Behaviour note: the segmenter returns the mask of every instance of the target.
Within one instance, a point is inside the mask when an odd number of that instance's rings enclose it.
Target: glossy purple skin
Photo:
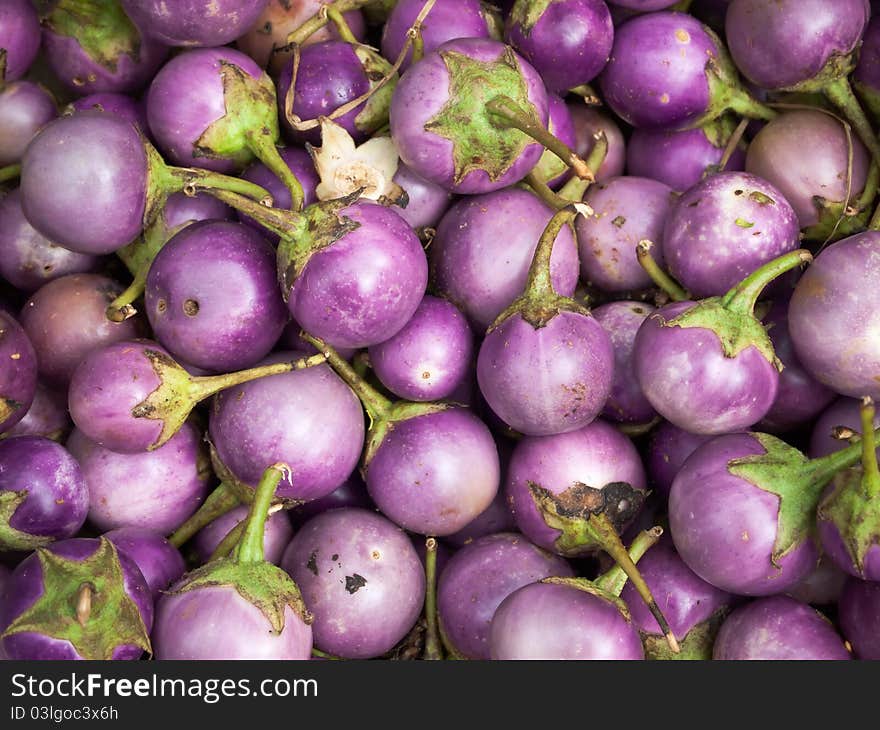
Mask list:
[[[168,47],[149,38],[140,37],[136,54],[131,55],[123,51],[115,55],[112,68],[93,59],[74,37],[62,35],[45,28],[43,34],[43,49],[48,66],[68,90],[78,95],[105,92],[130,93],[139,91],[153,76],[168,54]],[[112,38],[104,45],[111,48]]]
[[[497,660],[644,660],[644,651],[639,634],[633,624],[627,621],[616,606],[608,600],[570,586],[541,583],[533,583],[519,589],[507,597],[497,609],[491,623],[489,645],[491,658]]]
[[[457,532],[444,537],[444,542],[456,548],[460,548],[486,536],[501,532],[514,532],[516,528],[514,518],[503,490],[499,490],[495,498],[485,510],[467,525]]]
[[[706,581],[719,588],[739,595],[760,596],[782,593],[798,583],[815,568],[818,558],[817,548],[811,539],[804,539],[773,564],[772,556],[778,533],[779,497],[727,471],[730,460],[766,453],[758,440],[748,432],[717,437],[698,448],[687,460],[674,480],[669,499],[669,518],[670,530],[676,549],[689,568]]]
[[[667,219],[663,234],[663,249],[669,272],[696,297],[721,296],[765,263],[799,247],[799,222],[794,210],[779,190],[769,183],[751,174],[740,172],[726,172],[712,175],[685,192],[677,201]]]
[[[866,28],[863,37],[857,65],[852,75],[852,80],[865,87],[869,92],[876,93],[880,88],[880,19],[875,15],[871,19]]]
[[[22,213],[20,191],[15,189],[8,192],[0,201],[0,276],[19,290],[28,293],[34,292],[47,282],[64,275],[92,271],[99,265],[100,259],[95,256],[73,252],[50,241],[32,227]]]
[[[485,195],[465,198],[453,205],[440,222],[430,248],[433,282],[438,292],[454,303],[465,313],[477,332],[482,332],[523,292],[527,281],[528,270],[542,232],[554,212],[533,194],[519,188],[510,188]],[[578,263],[576,242],[571,228],[567,226],[561,230],[554,243],[551,259],[551,280],[556,291],[563,296],[572,296],[578,281]]]
[[[604,291],[623,292],[646,288],[652,285],[652,281],[638,261],[636,253],[637,244],[645,238],[655,243],[652,253],[660,266],[664,264],[664,251],[661,245],[663,229],[675,201],[673,190],[663,183],[647,178],[622,176],[591,185],[583,200],[594,210],[594,215],[577,217],[576,225],[582,277]]]
[[[336,213],[360,225],[311,256],[289,292],[288,309],[305,330],[334,347],[353,348],[367,347],[391,338],[403,328],[416,311],[424,295],[428,277],[428,266],[423,247],[412,229],[392,209],[364,200],[360,200]]]
[[[535,546],[520,534],[508,532],[489,535],[476,540],[455,553],[440,576],[437,591],[438,618],[442,633],[458,654],[467,659],[489,659],[489,630],[495,611],[505,598],[521,587],[551,576],[570,577],[575,574],[567,561]]]
[[[854,653],[861,660],[880,660],[880,583],[860,580],[851,578],[847,581],[838,603],[838,616],[843,634],[853,647]]]
[[[433,7],[423,23],[421,30],[425,55],[435,50],[440,46],[450,40],[462,38],[489,38],[492,30],[487,22],[486,11],[479,0],[438,0]],[[399,0],[392,9],[382,30],[381,47],[382,55],[392,63],[396,60],[402,51],[407,38],[407,32],[424,6],[423,0]],[[401,74],[411,66],[412,51],[409,50],[401,67]]]
[[[194,513],[206,496],[210,476],[199,430],[188,421],[168,442],[155,451],[133,454],[116,453],[91,442],[78,428],[73,431],[66,445],[79,463],[89,490],[89,522],[102,531],[125,527],[147,528],[163,534],[170,534]]]
[[[44,592],[42,568],[37,553],[33,553],[18,565],[7,583],[5,601],[0,603],[0,633],[42,596]],[[36,632],[23,632],[0,640],[7,657],[14,660],[78,660],[82,658],[68,641],[56,639]],[[148,632],[153,625],[153,601],[150,589],[135,562],[120,550],[118,556],[124,578],[124,589],[139,611]],[[77,562],[87,559],[101,546],[98,539],[73,538],[50,545],[45,549],[60,557]],[[138,660],[144,652],[141,648],[133,645],[120,645],[115,648],[112,656],[113,660]]]
[[[81,253],[102,254],[114,252],[141,234],[146,203],[148,168],[145,148],[136,130],[124,119],[95,111],[60,118],[46,125],[28,146],[22,161],[21,185],[23,210],[30,223],[45,236],[59,244]]]
[[[289,513],[294,525],[298,526],[315,516],[329,510],[344,507],[354,507],[368,509],[375,509],[367,493],[365,485],[356,470],[342,484],[329,494],[298,506]]]
[[[811,458],[819,458],[843,449],[849,445],[849,441],[835,439],[832,435],[832,429],[841,426],[851,429],[854,433],[860,433],[862,429],[860,415],[860,400],[842,397],[828,407],[814,423],[809,448],[809,454]],[[880,411],[874,417],[874,428],[880,428]],[[878,457],[880,457],[880,447],[878,447]]]
[[[299,586],[306,606],[314,617],[313,629],[317,648],[337,656],[362,659],[380,656],[391,650],[413,626],[421,611],[425,593],[425,577],[421,562],[405,532],[383,517],[367,510],[344,508],[329,511],[314,517],[297,532],[284,554],[281,565]]]
[[[639,561],[638,568],[649,587],[677,639],[681,640],[696,626],[706,621],[717,611],[729,605],[733,601],[733,596],[707,583],[689,569],[676,552],[667,538],[651,548]],[[649,635],[662,636],[659,625],[629,580],[624,586],[621,596],[629,609],[633,623],[639,630]]]
[[[105,448],[121,454],[134,454],[147,451],[159,438],[162,430],[162,421],[156,419],[136,418],[131,411],[159,387],[160,381],[144,350],[150,350],[171,357],[159,344],[149,340],[125,340],[107,345],[93,351],[84,357],[71,378],[68,393],[68,406],[74,424],[87,438]]]
[[[463,380],[470,368],[473,354],[473,336],[464,315],[452,304],[446,300],[426,295],[409,321],[398,333],[388,340],[370,347],[368,351],[373,371],[385,387],[400,398],[415,401],[433,401],[449,397]]]
[[[635,336],[642,323],[655,308],[642,302],[628,301],[616,301],[600,306],[592,311],[593,317],[609,334],[614,356],[613,377],[611,391],[602,411],[602,416],[610,420],[625,423],[646,423],[651,421],[657,414],[642,392],[635,375],[632,359],[632,353]]]
[[[0,47],[6,51],[6,61],[7,65],[5,78],[7,82],[14,81],[24,75],[36,57],[40,47],[41,33],[39,16],[30,0],[5,0],[0,7]]]
[[[880,581],[880,544],[875,543],[868,548],[864,556],[862,568],[856,565],[848,549],[839,525],[833,520],[817,517],[817,531],[821,542],[823,553],[839,568],[852,576],[870,581]]]
[[[313,642],[312,629],[289,606],[284,609],[284,627],[280,635],[274,632],[268,619],[259,608],[240,595],[236,589],[227,585],[202,587],[182,593],[173,593],[176,586],[172,586],[170,594],[164,595],[157,601],[155,626],[151,637],[155,659],[162,660],[305,660],[310,658]]]
[[[279,154],[303,187],[304,207],[317,201],[315,190],[320,180],[310,157],[306,151],[297,147],[279,148]],[[292,204],[290,191],[272,171],[263,162],[256,162],[245,170],[241,177],[262,187],[270,193],[273,199],[273,207],[281,209],[290,209]],[[255,221],[242,213],[237,212],[238,219],[256,230],[275,245],[279,240],[278,235],[265,229]]]
[[[527,437],[520,440],[513,451],[506,480],[506,494],[519,530],[535,544],[555,552],[555,541],[561,534],[559,530],[548,527],[533,500],[527,482],[531,481],[556,494],[563,492],[579,482],[598,489],[612,482],[623,482],[641,491],[646,488],[645,473],[638,453],[630,440],[614,427],[603,421],[598,420],[577,431],[548,437]]]
[[[154,600],[158,600],[162,592],[185,573],[185,564],[181,553],[161,534],[148,529],[135,527],[125,527],[108,532],[103,535],[114,544],[120,552],[124,553],[136,563],[152,593]]]
[[[7,436],[17,436],[21,435],[40,436],[57,440],[70,428],[71,424],[67,409],[66,391],[60,391],[49,388],[38,382],[36,388],[33,401],[25,416],[7,432]]]
[[[652,433],[646,457],[646,466],[651,486],[666,500],[667,499],[675,477],[688,457],[700,446],[710,439],[710,436],[693,434],[683,430],[665,420]]]
[[[733,0],[728,7],[725,23],[725,33],[732,58],[743,75],[755,84],[766,89],[789,88],[816,77],[834,56],[850,54],[857,49],[870,16],[869,0],[835,0],[832,4],[821,0]]]
[[[604,0],[559,0],[548,5],[532,27],[528,29],[515,22],[508,16],[505,29],[505,39],[525,57],[542,76],[549,91],[560,93],[579,85],[591,82],[602,70],[609,59],[614,37],[614,29],[610,12]]]
[[[243,34],[256,22],[269,0],[123,0],[122,4],[127,14],[145,35],[171,46],[222,46]]]
[[[25,496],[8,521],[13,529],[31,535],[62,539],[74,536],[84,523],[88,509],[89,489],[83,473],[72,455],[61,445],[46,438],[35,436],[21,436],[0,440],[0,488],[4,491],[27,491]]]
[[[817,224],[820,218],[814,202],[815,195],[837,203],[847,199],[847,175],[850,146],[842,122],[818,110],[792,110],[784,113],[763,127],[753,139],[748,148],[745,166],[747,171],[768,181],[780,190],[797,214],[801,229]],[[855,135],[851,135],[852,156],[851,200],[857,200],[864,189],[870,160],[867,150]],[[811,150],[809,155],[804,154],[804,150]]]
[[[394,208],[396,212],[413,228],[434,227],[450,206],[452,195],[443,188],[423,178],[415,173],[403,163],[399,162],[398,167],[393,179],[407,194],[408,202],[405,208]]]
[[[505,45],[495,40],[473,38],[459,38],[445,43],[425,57],[400,79],[393,95],[390,112],[391,135],[398,149],[401,160],[419,175],[453,192],[472,195],[501,189],[522,180],[538,162],[544,150],[538,143],[528,144],[506,170],[493,180],[485,170],[472,170],[456,182],[452,141],[425,129],[425,125],[449,103],[449,73],[440,52],[447,51],[459,53],[481,62],[495,62],[505,51]],[[548,118],[548,97],[543,82],[537,72],[519,56],[514,54],[526,86],[529,100],[540,122],[546,125]]]
[[[193,540],[193,546],[198,556],[200,565],[206,563],[228,533],[247,517],[250,508],[246,505],[240,505],[224,515],[216,519],[197,533]],[[270,515],[265,523],[263,548],[265,561],[278,565],[287,546],[294,534],[287,511],[281,510]]]
[[[811,422],[831,403],[835,396],[833,392],[814,379],[804,368],[796,354],[788,328],[787,305],[782,302],[776,302],[772,307],[769,313],[763,320],[773,345],[774,350],[784,367],[779,377],[779,386],[776,398],[770,410],[761,423],[761,430],[773,432],[783,432]]]
[[[545,436],[577,430],[594,420],[602,411],[611,392],[614,369],[614,352],[610,337],[600,323],[591,316],[576,312],[562,311],[551,318],[544,326],[537,328],[518,314],[509,317],[487,334],[480,348],[477,361],[477,375],[481,393],[496,415],[514,430],[529,436]]]
[[[718,49],[699,21],[688,15],[672,12],[658,12],[633,18],[617,28],[610,60],[602,74],[599,81],[606,102],[617,115],[635,127],[682,129],[697,121],[709,108],[710,96],[706,67],[708,57],[718,57]]]
[[[0,419],[0,433],[6,432],[22,420],[33,402],[37,384],[37,358],[32,345],[25,331],[9,312],[0,307],[0,362],[3,366],[0,370],[0,400],[6,401],[4,411],[8,408],[10,413],[4,413]]]
[[[616,121],[610,116],[598,111],[593,107],[575,103],[567,105],[575,128],[575,150],[581,158],[585,159],[596,144],[592,135],[601,130],[605,134],[608,146],[605,157],[596,174],[597,182],[603,182],[623,174],[626,160],[626,142],[622,132]]]
[[[235,214],[234,210],[208,193],[202,192],[191,196],[179,191],[169,196],[163,209],[162,214],[165,226],[170,230],[198,221],[209,220],[235,220]]]
[[[106,316],[106,308],[122,290],[122,285],[102,275],[85,273],[67,275],[44,284],[24,305],[21,315],[22,325],[27,332],[36,353],[41,375],[47,382],[59,386],[67,386],[74,371],[86,355],[101,347],[138,336],[141,323],[141,317],[131,318],[121,323],[112,323]]]
[[[333,40],[309,45],[301,50],[292,111],[302,120],[316,119],[321,116],[328,116],[339,107],[366,93],[371,88],[371,81],[352,45],[344,41]],[[321,144],[320,128],[304,131],[296,131],[290,124],[284,111],[292,79],[293,63],[292,57],[285,65],[278,79],[278,97],[281,114],[281,123],[287,137],[298,142],[307,142],[316,146]],[[345,128],[357,143],[364,141],[368,135],[358,127],[356,119],[365,107],[366,101],[333,121]]]
[[[50,92],[37,84],[27,81],[17,81],[9,84],[0,91],[0,166],[10,165],[20,161],[29,142],[42,127],[57,116],[56,103]]]
[[[307,369],[258,379],[223,391],[214,399],[209,422],[209,436],[221,461],[237,478],[250,485],[256,485],[265,469],[276,461],[289,464],[293,482],[285,476],[276,492],[279,497],[307,501],[328,495],[341,485],[356,467],[364,443],[364,416],[359,402],[347,385],[325,364]],[[303,356],[302,351],[272,354],[264,363],[276,362]]]
[[[828,557],[823,554],[814,570],[798,583],[786,592],[786,594],[802,602],[817,605],[830,605],[837,604],[847,579],[847,575],[834,564]]]
[[[146,114],[146,107],[143,100],[138,100],[124,94],[108,92],[100,92],[75,99],[70,103],[69,108],[76,112],[89,111],[100,111],[121,117],[138,127],[142,132],[149,135],[149,129]]]
[[[236,50],[224,47],[189,50],[174,57],[154,76],[147,93],[147,117],[151,133],[169,161],[179,165],[199,167],[230,174],[237,168],[234,159],[205,156],[198,151],[198,141],[211,125],[227,114],[227,101],[224,91],[221,62],[232,64],[257,80],[265,73],[251,58]],[[233,107],[228,110],[231,114],[241,113],[239,109]]]
[[[629,174],[651,178],[662,182],[679,192],[685,191],[700,182],[705,174],[720,162],[724,153],[724,146],[716,147],[700,128],[678,131],[670,131],[639,128],[633,131],[627,147],[627,169]],[[745,163],[745,152],[737,145],[724,170],[729,171],[742,170]]]
[[[644,394],[659,414],[680,428],[692,433],[712,435],[730,433],[748,428],[762,419],[773,404],[778,388],[779,372],[755,346],[749,346],[733,358],[725,356],[719,337],[714,331],[700,327],[665,326],[663,322],[671,320],[694,306],[695,302],[676,302],[662,307],[650,315],[637,333],[633,353],[635,373]]]
[[[161,249],[150,267],[145,290],[145,309],[156,338],[176,357],[192,365],[217,372],[229,372],[253,366],[268,354],[277,341],[287,321],[288,313],[277,285],[275,253],[270,243],[253,229],[240,223],[221,221],[201,221],[188,226],[176,235]]]
[[[497,449],[489,429],[466,408],[454,407],[446,410],[397,422],[385,437],[366,468],[365,478],[368,491],[379,510],[398,525],[415,533],[440,537],[457,532],[483,512],[497,495],[500,479],[500,467]]]
[[[734,610],[721,627],[716,639],[713,652],[713,660],[848,660],[852,658],[829,620],[811,607],[787,596],[774,596],[760,599]]]
[[[796,353],[806,369],[818,380],[839,393],[853,397],[871,396],[875,399],[880,398],[880,339],[876,336],[880,323],[880,290],[876,285],[876,277],[880,267],[880,232],[868,231],[840,241],[824,249],[799,280],[789,305],[789,329]]]

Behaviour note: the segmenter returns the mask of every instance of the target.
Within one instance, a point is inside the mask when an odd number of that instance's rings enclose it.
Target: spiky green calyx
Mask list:
[[[862,469],[852,468],[838,474],[833,478],[829,491],[822,499],[818,506],[817,516],[819,520],[832,522],[838,530],[853,566],[863,577],[865,573],[865,562],[868,552],[874,547],[880,545],[880,501],[871,495],[865,487]]]
[[[44,536],[34,535],[16,529],[11,526],[10,521],[20,505],[24,502],[28,494],[26,488],[19,491],[0,491],[0,549],[7,550],[13,550],[30,551],[47,545],[53,542],[53,538]],[[0,414],[0,420],[2,420],[2,414]]]
[[[510,11],[510,21],[521,29],[524,35],[528,36],[531,30],[541,18],[547,9],[555,0],[516,0]]]
[[[137,646],[148,652],[152,651],[147,629],[137,605],[126,592],[124,574],[116,548],[108,539],[100,537],[98,549],[90,556],[80,561],[64,558],[45,548],[39,548],[36,552],[42,575],[43,591],[39,598],[7,627],[1,637],[33,632],[69,642],[82,658],[94,660],[110,660],[118,646]]]
[[[357,129],[366,134],[370,135],[388,124],[391,99],[399,77],[394,73],[391,79],[373,92],[364,105],[362,110],[356,115],[354,122]],[[370,84],[371,89],[375,88],[392,70],[392,65],[373,49],[365,45],[359,44],[352,47]]]
[[[556,577],[549,577],[541,580],[541,583],[552,585],[559,585],[575,589],[597,597],[614,605],[629,624],[632,621],[629,609],[625,602],[618,596],[600,587],[595,583],[584,578]]]
[[[640,632],[645,652],[645,658],[649,660],[712,660],[714,642],[721,625],[730,612],[730,607],[721,607],[707,619],[697,624],[683,637],[679,640],[681,651],[677,654],[671,651],[664,637],[660,635]]]

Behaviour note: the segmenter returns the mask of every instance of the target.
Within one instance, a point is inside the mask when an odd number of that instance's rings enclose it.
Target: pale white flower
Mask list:
[[[362,189],[361,197],[373,200],[387,199],[396,200],[402,192],[393,179],[398,167],[398,153],[390,137],[375,137],[356,147],[351,135],[341,126],[326,118],[321,118],[322,147],[309,147],[320,181],[315,193],[320,201],[340,198]]]

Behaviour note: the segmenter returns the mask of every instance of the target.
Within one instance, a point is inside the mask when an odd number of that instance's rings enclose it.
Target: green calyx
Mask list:
[[[80,561],[63,558],[44,548],[38,548],[36,552],[42,575],[43,591],[41,596],[9,625],[1,637],[6,637],[21,633],[37,633],[69,642],[81,657],[88,660],[110,660],[118,646],[137,646],[148,652],[152,651],[149,636],[139,609],[126,592],[123,571],[115,546],[102,536],[98,549],[89,557]]]
[[[584,578],[556,577],[549,577],[541,580],[541,583],[552,585],[561,585],[581,591],[597,597],[614,605],[625,619],[631,624],[631,615],[628,607],[624,601],[617,595]]]
[[[776,356],[772,343],[764,327],[753,313],[758,297],[767,285],[783,273],[812,260],[812,255],[803,248],[779,257],[761,267],[723,296],[705,299],[670,320],[658,319],[665,327],[699,328],[708,329],[716,334],[726,357],[734,358],[750,347],[756,348],[777,369],[782,370],[782,364]]]
[[[453,151],[454,180],[457,185],[471,172],[484,171],[493,182],[504,175],[532,142],[531,138],[520,130],[499,124],[495,115],[487,110],[487,103],[499,96],[509,98],[537,127],[542,125],[535,108],[529,99],[527,86],[512,49],[506,47],[496,60],[487,62],[478,61],[456,51],[441,51],[440,55],[446,67],[449,78],[449,99],[440,111],[425,124],[425,130],[452,141]]]
[[[256,489],[241,536],[230,557],[220,558],[209,563],[188,574],[187,578],[175,589],[174,594],[190,592],[201,588],[226,586],[234,588],[238,594],[260,610],[270,623],[274,634],[281,634],[285,625],[285,611],[289,606],[303,622],[309,624],[313,620],[306,608],[298,587],[286,572],[264,560],[263,544],[265,524],[275,491],[284,473],[289,471],[286,465],[274,464],[265,471]]]
[[[516,0],[511,9],[510,14],[510,22],[514,25],[519,27],[524,35],[528,36],[531,30],[540,19],[547,9],[555,0]]]
[[[141,44],[141,34],[125,13],[120,3],[103,0],[59,0],[42,21],[50,30],[58,35],[74,38],[92,60],[112,72],[116,71],[118,58],[124,54],[137,61],[139,57]],[[72,81],[76,85],[82,85],[91,79],[76,79]]]
[[[677,654],[670,651],[665,638],[660,635],[640,632],[645,652],[645,658],[649,660],[712,660],[714,642],[721,625],[730,612],[730,607],[721,607],[707,619],[697,624],[683,637],[679,640],[681,651]]]
[[[17,509],[26,500],[28,492],[24,489],[19,491],[0,491],[0,550],[13,550],[30,551],[47,545],[53,542],[54,538],[29,534],[18,530],[12,527],[10,522]],[[2,413],[0,413],[0,420],[2,420]]]
[[[812,93],[817,92],[822,93],[830,84],[850,75],[857,65],[857,55],[854,51],[846,54],[836,53],[832,54],[818,74],[811,78],[789,87],[784,87],[779,91]]]
[[[399,77],[394,73],[391,79],[372,93],[354,120],[356,128],[366,134],[370,135],[388,124],[391,99]],[[373,49],[366,45],[358,44],[352,47],[370,83],[370,90],[374,89],[386,76],[392,72],[392,65]]]

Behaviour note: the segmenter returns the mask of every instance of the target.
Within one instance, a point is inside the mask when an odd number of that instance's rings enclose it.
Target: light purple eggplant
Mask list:
[[[66,393],[46,386],[38,381],[32,403],[24,417],[14,426],[6,432],[3,436],[18,436],[23,435],[44,437],[60,443],[72,426],[68,413]]]
[[[119,3],[96,0],[61,0],[52,6],[42,19],[43,29],[42,46],[48,66],[69,91],[78,94],[90,94],[100,92],[130,93],[139,91],[155,73],[168,54],[167,46],[143,35],[129,18]]]
[[[353,507],[367,509],[374,509],[374,506],[367,493],[365,485],[356,470],[342,484],[329,494],[298,506],[289,512],[290,518],[296,529],[309,519],[329,510],[344,507]]]
[[[44,546],[57,540],[73,537],[83,525],[88,510],[89,490],[83,473],[72,455],[61,445],[46,438],[35,436],[17,436],[0,441],[0,538],[0,546],[6,550],[29,550]]]
[[[356,467],[364,442],[364,421],[362,411],[355,395],[327,365],[252,381],[221,393],[210,408],[209,437],[217,458],[235,479],[249,485],[255,485],[269,461],[282,461],[290,466],[291,476],[283,479],[278,490],[278,497],[296,501],[309,501],[329,495],[345,481]],[[289,352],[271,355],[267,362],[297,358],[302,352]]]
[[[0,9],[0,47],[5,53],[5,80],[9,82],[17,80],[25,74],[35,59],[40,48],[41,32],[39,17],[32,3],[28,0],[6,0]]]
[[[809,455],[813,458],[817,458],[831,454],[846,448],[850,442],[846,439],[835,438],[834,431],[840,427],[853,433],[860,433],[862,429],[860,414],[860,400],[841,397],[825,409],[814,422],[809,445]],[[875,414],[874,428],[880,428],[880,414]]]
[[[513,514],[510,508],[503,490],[499,490],[494,500],[483,512],[462,529],[455,533],[444,537],[444,543],[460,549],[488,535],[504,532],[516,532],[516,527]],[[502,455],[502,466],[504,461],[504,450],[499,447],[499,451]]]
[[[657,243],[655,258],[661,267],[664,257],[663,249],[659,247],[666,222],[675,202],[674,192],[666,184],[647,178],[624,176],[610,179],[590,186],[583,200],[593,209],[593,213],[579,217],[576,222],[582,277],[606,292],[624,292],[647,288],[652,284],[650,278],[640,264],[636,254],[637,244],[644,239]]]
[[[424,53],[430,53],[447,41],[460,38],[498,38],[500,34],[500,22],[492,8],[476,0],[437,0],[420,27]],[[382,30],[381,49],[384,57],[394,62],[402,51],[407,38],[407,33],[425,4],[423,0],[400,0],[394,4]],[[409,50],[400,69],[405,72],[412,64],[412,51]]]
[[[773,303],[769,313],[762,320],[767,328],[775,353],[784,366],[779,377],[779,385],[776,398],[770,410],[760,424],[760,429],[772,432],[784,432],[813,421],[834,400],[834,393],[814,379],[805,369],[796,355],[788,327],[788,307],[786,303],[779,301]]]
[[[37,385],[37,357],[33,347],[24,329],[6,309],[0,308],[0,360],[4,365],[0,372],[0,433],[6,432],[22,420],[30,408],[34,398]]]
[[[215,551],[227,537],[230,532],[240,526],[243,528],[248,512],[248,506],[240,505],[216,519],[197,533],[192,544],[200,563],[207,563]],[[279,565],[285,550],[293,535],[293,531],[288,514],[284,509],[269,514],[265,524],[263,547],[265,560],[275,565]]]
[[[31,296],[22,309],[21,322],[35,348],[41,376],[49,383],[60,387],[68,384],[75,369],[88,354],[109,344],[137,337],[142,327],[142,318],[137,317],[118,323],[110,321],[105,315],[106,308],[123,289],[118,283],[100,274],[81,273],[67,275],[46,283]]]
[[[525,437],[518,442],[511,458],[506,480],[506,495],[514,514],[517,527],[527,538],[540,547],[553,551],[557,550],[556,540],[561,536],[560,530],[548,526],[535,502],[529,487],[530,482],[538,485],[554,494],[560,494],[576,484],[583,484],[600,491],[609,485],[623,483],[633,490],[644,493],[646,486],[645,474],[638,452],[628,437],[604,421],[597,420],[577,431],[548,437]],[[630,518],[634,517],[641,505],[634,503],[622,511]]]
[[[761,420],[773,404],[778,389],[779,364],[766,331],[753,314],[757,298],[771,280],[812,259],[808,251],[800,249],[784,255],[762,266],[722,297],[715,297],[698,302],[675,302],[662,307],[648,317],[637,333],[633,354],[636,375],[644,394],[660,415],[679,427],[692,433],[711,435],[730,433],[747,428]]]
[[[7,583],[6,600],[0,603],[0,643],[7,657],[14,660],[137,660],[151,647],[149,634],[153,624],[153,601],[150,589],[135,562],[106,539],[73,538],[38,549],[19,564]]]
[[[498,190],[520,181],[538,163],[544,148],[510,125],[513,117],[528,117],[529,122],[544,128],[548,120],[548,98],[544,85],[536,71],[510,48],[499,42],[487,39],[463,38],[449,41],[426,55],[398,84],[392,99],[390,115],[391,134],[403,162],[417,174],[455,193],[476,194]],[[443,93],[426,94],[425,89],[443,89]],[[502,101],[504,110],[490,105]]]
[[[640,128],[632,131],[627,147],[627,170],[630,175],[652,178],[664,183],[677,192],[684,192],[700,182],[707,173],[715,172],[720,164],[732,131],[728,122],[729,117],[725,116],[715,122],[697,128],[678,131],[671,131]],[[724,167],[725,171],[742,170],[745,163],[745,152],[738,144]]]
[[[311,519],[296,534],[284,554],[281,565],[300,586],[305,604],[314,617],[313,629],[316,647],[325,652],[346,658],[359,659],[378,657],[388,652],[410,631],[420,614],[425,594],[425,576],[420,559],[405,532],[384,517],[363,509],[341,508],[325,512]]]
[[[137,565],[153,595],[154,600],[158,600],[162,592],[179,579],[185,573],[185,564],[181,553],[161,534],[145,528],[131,527],[124,527],[105,533],[104,537],[113,543],[121,553],[125,554]]]
[[[597,182],[602,182],[623,175],[626,161],[626,141],[618,124],[612,116],[584,104],[568,103],[568,107],[575,128],[575,152],[584,159],[589,155],[596,143],[594,135],[599,132],[604,133],[607,144],[607,149],[604,160],[595,172]]]
[[[762,128],[752,140],[747,151],[745,170],[764,179],[779,189],[795,210],[806,240],[824,242],[832,233],[838,238],[851,234],[854,225],[857,231],[864,224],[861,197],[865,190],[870,159],[866,148],[856,136],[847,134],[840,120],[817,109],[798,109],[785,112]],[[847,214],[847,207],[855,207],[860,215]],[[812,155],[803,155],[803,149],[813,150]],[[850,148],[852,152],[852,163],[850,167]]]
[[[254,366],[267,355],[276,343],[289,316],[276,283],[275,251],[263,236],[244,224],[222,221],[201,221],[188,226],[178,233],[161,249],[150,267],[145,290],[145,309],[155,336],[174,356],[189,364],[214,372],[225,372]]]
[[[617,115],[634,127],[681,129],[697,126],[717,118],[729,110],[748,117],[770,119],[775,113],[754,100],[742,86],[725,48],[716,35],[692,16],[675,12],[658,12],[634,17],[617,28],[610,60],[599,79],[605,101]]]
[[[20,161],[29,142],[42,127],[56,117],[58,113],[55,100],[49,91],[33,82],[24,80],[12,82],[0,89],[0,168]]]
[[[49,281],[66,275],[94,271],[102,260],[96,256],[73,252],[50,241],[31,226],[22,212],[20,191],[15,189],[8,192],[0,201],[0,276],[22,292],[32,293]]]
[[[717,437],[700,446],[684,463],[674,480],[669,499],[669,526],[676,550],[691,570],[715,587],[740,595],[760,596],[782,593],[797,584],[815,568],[819,555],[813,537],[815,511],[824,488],[837,472],[859,462],[862,446],[855,445],[826,457],[810,460],[799,451],[772,435],[757,433],[738,433]]]
[[[100,92],[74,99],[64,108],[64,113],[73,113],[85,111],[99,111],[121,117],[137,127],[140,131],[149,137],[150,135],[146,114],[146,107],[144,101],[124,94],[111,92]]]
[[[856,657],[865,660],[880,660],[880,583],[849,578],[838,603],[838,616],[843,634],[853,647]]]
[[[166,45],[175,46],[221,46],[234,40],[248,30],[254,23],[267,4],[268,0],[123,0],[122,5],[126,13],[144,34]]]
[[[432,401],[448,398],[460,384],[470,368],[473,354],[473,336],[464,315],[449,301],[427,295],[404,328],[388,340],[370,347],[368,351],[372,368],[382,384],[398,397],[414,401]]]
[[[852,658],[843,641],[829,620],[815,609],[786,596],[775,596],[760,599],[734,610],[721,627],[714,645],[713,660],[848,660]]]
[[[799,247],[799,224],[795,212],[781,192],[768,182],[751,174],[739,172],[723,172],[711,176],[686,191],[676,202],[666,220],[663,235],[663,253],[670,273],[696,297],[721,296],[757,268]]]
[[[257,486],[243,532],[229,557],[217,559],[189,573],[166,592],[157,602],[155,626],[152,635],[156,659],[198,660],[211,659],[235,660],[248,659],[301,660],[309,659],[313,647],[312,620],[299,589],[286,572],[264,560],[263,542],[265,522],[278,484],[287,467],[280,463],[268,468]]]
[[[524,291],[493,323],[480,346],[477,362],[477,375],[480,391],[493,412],[515,431],[532,436],[550,435],[577,430],[594,420],[602,410],[611,392],[614,363],[614,352],[609,335],[584,307],[574,300],[560,295],[552,285],[551,252],[560,230],[571,225],[580,212],[567,208],[554,214],[539,239]]]
[[[820,557],[817,567],[798,583],[785,593],[799,601],[813,605],[826,606],[837,604],[847,580],[847,574],[838,568],[826,555]]]
[[[209,462],[198,429],[188,421],[167,443],[155,451],[132,454],[115,453],[92,442],[78,429],[74,429],[67,442],[67,448],[79,464],[88,489],[89,503],[88,516],[89,522],[101,531],[130,527],[146,528],[162,534],[170,534],[195,512],[206,496],[210,472]]]
[[[396,212],[414,228],[433,227],[437,224],[450,205],[452,197],[450,193],[440,186],[425,179],[415,173],[403,163],[399,162],[393,181],[403,189],[406,194],[408,201],[405,208],[397,207]]]
[[[536,250],[541,233],[553,215],[553,210],[530,192],[516,188],[461,199],[442,217],[430,249],[433,283],[439,293],[457,305],[466,315],[477,331],[484,331],[515,299],[525,288],[530,263]],[[554,244],[551,262],[552,284],[561,296],[573,296],[578,278],[577,246],[571,229],[564,226]]]
[[[842,240],[824,249],[798,283],[790,301],[788,313],[790,335],[798,358],[810,374],[820,382],[841,394],[853,397],[871,396],[876,399],[880,398],[880,339],[876,335],[880,312],[875,304],[878,294],[874,281],[880,268],[880,232],[869,231]]]
[[[505,25],[505,38],[541,75],[549,91],[561,93],[580,85],[590,83],[602,70],[609,59],[614,37],[614,29],[610,12],[604,0],[565,0],[539,5],[526,0],[519,0],[513,4]]]
[[[652,432],[647,451],[645,464],[651,486],[655,488],[663,499],[667,500],[675,477],[688,457],[701,445],[710,439],[711,436],[692,434],[665,421]]]
[[[505,598],[521,587],[548,577],[570,577],[575,574],[567,561],[534,545],[521,535],[507,532],[488,535],[478,539],[457,551],[441,573],[437,589],[438,621],[446,643],[459,657],[471,659],[489,659],[489,628],[496,610]]]
[[[609,334],[614,354],[613,380],[610,394],[600,415],[609,420],[623,423],[640,424],[647,424],[656,416],[656,412],[642,392],[633,368],[632,353],[636,334],[641,325],[655,308],[642,302],[630,301],[618,301],[605,304],[592,311],[593,317]]]

